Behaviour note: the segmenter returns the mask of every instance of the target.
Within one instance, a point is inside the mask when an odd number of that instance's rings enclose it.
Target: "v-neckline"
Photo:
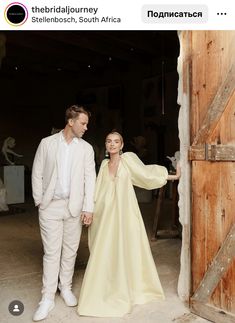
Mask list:
[[[109,177],[113,179],[115,179],[117,176],[119,169],[121,161],[121,157],[119,160],[119,161],[115,175],[111,174],[109,167],[109,161],[107,164]]]

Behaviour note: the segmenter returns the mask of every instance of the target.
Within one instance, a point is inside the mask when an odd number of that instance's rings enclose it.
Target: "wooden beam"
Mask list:
[[[86,65],[91,64],[96,66],[101,67],[105,65],[107,60],[103,57],[98,55],[98,53],[94,53],[85,49],[82,49],[78,47],[67,44],[67,46],[61,42],[57,40],[53,40],[45,36],[47,32],[43,33],[29,32],[28,31],[23,33],[6,33],[7,40],[7,44],[17,45],[19,49],[18,53],[16,55],[20,52],[28,53],[28,55],[34,55],[37,57],[41,55],[54,59],[67,62],[73,62],[78,64],[82,64]]]
[[[85,64],[81,64],[78,62],[70,60],[62,60],[56,56],[54,60],[52,55],[46,55],[46,52],[39,52],[33,49],[26,50],[25,48],[18,45],[12,44],[8,44],[8,50],[9,50],[7,55],[4,59],[4,63],[2,71],[6,71],[11,74],[12,71],[15,75],[14,65],[18,67],[20,73],[35,73],[43,75],[50,73],[58,73],[58,68],[62,68],[62,72],[71,73],[74,75],[81,73],[84,68]]]
[[[139,60],[139,57],[133,57],[132,53],[124,49],[120,48],[115,41],[107,41],[102,34],[98,34],[95,32],[68,32],[62,31],[58,33],[48,31],[46,32],[36,32],[43,36],[63,43],[74,46],[83,51],[85,49],[89,51],[93,52],[94,55],[99,55],[103,58],[101,59],[108,60],[110,56],[113,59],[118,59],[122,63],[137,61]]]
[[[190,304],[190,308],[191,312],[197,315],[213,322],[220,323],[234,323],[235,321],[235,315],[232,314],[221,309],[215,307],[208,304],[204,304],[200,302],[193,300]]]
[[[118,44],[118,47],[125,49],[130,51],[131,48],[140,53],[153,56],[155,57],[159,55],[160,49],[159,38],[160,40],[161,35],[156,33],[155,31],[109,31],[107,32],[100,31],[96,32],[101,36],[101,38],[106,40],[114,44]],[[132,51],[132,56],[134,53]],[[166,34],[163,35],[166,36]],[[157,35],[157,37],[154,36]]]
[[[212,102],[207,111],[206,116],[195,138],[194,137],[193,145],[197,145],[206,142],[209,137],[212,133],[227,106],[229,100],[233,94],[235,90],[235,63],[234,63],[229,71],[225,80],[218,90]]]
[[[223,145],[216,145],[206,144],[204,145],[194,145],[190,147],[189,152],[189,160],[199,160],[218,161],[235,161],[235,146]]]
[[[214,290],[223,276],[226,272],[231,262],[235,256],[235,223],[231,229],[221,247],[210,265],[201,282],[191,299],[204,303],[208,301]]]

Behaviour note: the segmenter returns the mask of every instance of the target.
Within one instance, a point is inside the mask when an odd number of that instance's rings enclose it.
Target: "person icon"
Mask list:
[[[14,300],[9,304],[8,309],[11,315],[16,316],[17,316],[21,315],[24,311],[24,306],[22,302],[18,300]]]
[[[16,303],[14,306],[13,312],[19,312],[20,310],[19,311],[19,307]]]

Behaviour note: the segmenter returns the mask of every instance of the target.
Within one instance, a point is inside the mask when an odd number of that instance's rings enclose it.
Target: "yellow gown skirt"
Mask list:
[[[134,304],[141,304],[158,299],[164,299],[164,293],[157,272],[150,248],[143,221],[133,187],[133,183],[138,184],[138,178],[140,169],[137,166],[148,167],[142,164],[136,166],[137,155],[126,156],[131,153],[125,153],[122,157],[116,177],[112,177],[109,173],[107,161],[103,161],[98,177],[97,182],[95,202],[94,219],[89,231],[89,241],[90,255],[87,267],[85,273],[79,297],[78,310],[79,315],[102,317],[120,317],[131,311]],[[145,185],[139,183],[143,187],[147,187],[151,181],[151,186],[159,187],[166,183],[167,170],[163,167],[160,166],[156,175],[151,168],[147,169],[147,176]],[[154,183],[150,180],[150,176],[158,176]],[[138,163],[142,163],[137,159]],[[141,175],[145,175],[143,171]]]

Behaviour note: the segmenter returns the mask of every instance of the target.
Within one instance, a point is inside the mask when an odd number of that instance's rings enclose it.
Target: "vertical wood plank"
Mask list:
[[[192,161],[192,291],[194,292],[199,285],[206,271],[222,244],[233,223],[235,223],[235,162],[227,162]],[[228,72],[234,62],[235,52],[235,31],[193,31],[191,44],[192,50],[191,57],[192,63],[191,106],[190,110],[191,114],[191,142],[195,138],[209,107],[221,84],[223,83]],[[235,93],[232,93],[225,110],[216,127],[211,133],[207,143],[216,144],[230,145],[235,143]],[[210,299],[210,303],[222,310],[235,313],[235,261],[233,261],[228,271],[223,276]]]

